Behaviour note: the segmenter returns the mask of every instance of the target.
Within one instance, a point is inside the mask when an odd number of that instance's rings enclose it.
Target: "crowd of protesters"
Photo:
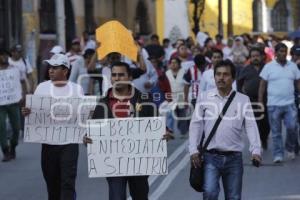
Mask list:
[[[141,49],[145,67],[141,71],[142,75],[133,81],[136,88],[143,92],[151,93],[155,104],[161,107],[161,112],[166,115],[168,127],[175,132],[185,137],[189,126],[189,120],[199,93],[216,87],[213,70],[215,66],[222,60],[230,59],[236,67],[236,77],[233,88],[249,96],[254,108],[258,108],[255,103],[263,102],[264,111],[255,112],[255,116],[261,119],[257,120],[260,133],[262,145],[266,150],[268,146],[268,136],[270,129],[269,122],[267,105],[270,98],[267,93],[259,101],[259,87],[261,79],[265,80],[267,77],[261,76],[260,73],[266,64],[276,63],[278,56],[275,48],[280,44],[288,51],[283,57],[283,66],[291,61],[300,67],[300,39],[296,37],[293,41],[272,36],[252,36],[244,34],[224,39],[222,35],[218,34],[213,38],[207,33],[199,32],[194,41],[191,36],[186,39],[178,38],[175,42],[165,37],[160,45],[159,35],[153,34],[147,41],[145,37],[135,36],[134,39]],[[97,44],[85,31],[80,38],[74,38],[68,51],[59,46],[54,46],[50,51],[50,55],[57,54],[65,54],[69,59],[71,66],[71,70],[68,76],[70,81],[80,84],[85,95],[103,95],[111,86],[110,80],[111,74],[110,65],[117,61],[123,61],[129,64],[132,68],[136,68],[136,64],[117,52],[109,54],[105,59],[98,60],[96,52]],[[7,54],[9,67],[16,67],[20,72],[22,95],[20,103],[24,105],[25,94],[31,94],[34,90],[34,80],[41,82],[49,79],[47,63],[42,62],[41,66],[37,66],[37,73],[33,75],[33,68],[29,61],[24,55],[24,50],[21,45],[14,45]],[[2,147],[5,161],[9,160],[7,145],[5,145],[6,131],[1,128]],[[6,115],[13,116],[6,110],[1,115],[1,126],[5,128],[6,120]],[[297,103],[297,89],[293,100]],[[5,110],[8,105],[1,105],[1,109]],[[297,137],[288,135],[287,140]],[[282,82],[283,86],[289,87],[286,82]],[[16,122],[22,124],[22,118]],[[22,125],[14,126],[22,129]],[[267,89],[273,85],[269,84]],[[38,73],[38,77],[33,77]]]
[[[154,34],[148,39],[139,35],[134,36],[135,41],[139,48],[138,61],[134,62],[117,52],[110,53],[102,60],[97,59],[96,49],[102,45],[98,44],[84,31],[82,39],[76,38],[72,41],[71,47],[67,51],[59,46],[54,46],[50,51],[51,55],[60,54],[67,56],[70,64],[67,77],[70,81],[78,84],[82,87],[84,95],[91,95],[106,96],[111,86],[112,68],[116,62],[126,63],[130,66],[134,87],[143,93],[148,93],[152,95],[152,99],[159,109],[161,114],[166,116],[167,129],[177,137],[186,138],[188,134],[188,129],[192,113],[199,95],[206,91],[216,88],[214,69],[222,60],[229,60],[235,67],[235,79],[232,84],[232,88],[248,96],[252,104],[259,131],[262,147],[268,150],[268,137],[271,130],[273,147],[273,163],[283,162],[285,156],[289,159],[294,159],[299,152],[299,135],[298,98],[300,59],[300,38],[296,38],[292,41],[287,39],[281,39],[275,36],[252,36],[248,34],[238,35],[224,39],[222,35],[218,34],[213,38],[207,33],[200,32],[195,39],[189,37],[185,39],[179,38],[174,41],[164,37],[161,45],[159,36]],[[29,61],[24,57],[24,50],[21,45],[14,45],[9,52],[0,50],[0,70],[15,70],[20,80],[20,93],[18,101],[11,104],[0,105],[0,143],[4,155],[2,161],[6,162],[16,158],[16,150],[19,134],[23,126],[19,108],[24,105],[25,94],[32,94],[35,88],[35,79],[41,82],[49,80],[49,62],[43,62],[37,69],[38,73],[33,73],[33,68]],[[283,139],[281,127],[283,121],[287,130],[286,134],[285,149],[283,145]],[[7,118],[11,125],[13,132],[12,136],[8,136],[6,124]],[[37,74],[40,77],[33,77]]]

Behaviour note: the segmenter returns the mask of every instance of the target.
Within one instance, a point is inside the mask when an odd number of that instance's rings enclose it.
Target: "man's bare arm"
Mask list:
[[[263,103],[264,97],[266,90],[267,85],[267,81],[266,81],[262,79],[261,78],[260,82],[258,94],[258,101],[261,103]]]

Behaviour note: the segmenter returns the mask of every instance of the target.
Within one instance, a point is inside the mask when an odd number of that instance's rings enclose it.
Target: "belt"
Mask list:
[[[226,156],[231,155],[238,153],[241,153],[238,151],[220,151],[216,149],[212,149],[205,151],[212,154],[222,155]]]

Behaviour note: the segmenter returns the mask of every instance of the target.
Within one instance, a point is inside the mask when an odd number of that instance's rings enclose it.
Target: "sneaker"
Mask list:
[[[283,162],[283,158],[279,156],[276,156],[273,161],[275,163],[282,163]]]
[[[293,152],[287,152],[287,158],[290,160],[294,160],[295,158],[295,153]]]
[[[3,157],[2,162],[6,162],[10,161],[11,158],[9,152],[9,148],[4,148],[2,149],[3,153]]]
[[[9,154],[5,154],[2,160],[2,162],[6,162],[10,161],[11,157],[10,158]]]

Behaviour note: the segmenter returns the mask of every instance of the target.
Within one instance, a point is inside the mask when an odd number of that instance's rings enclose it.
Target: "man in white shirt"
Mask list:
[[[243,165],[242,152],[244,148],[243,133],[247,134],[250,144],[250,150],[254,164],[258,167],[261,161],[261,146],[259,134],[255,119],[249,98],[247,96],[237,92],[227,110],[206,150],[197,147],[204,134],[204,142],[206,141],[217,119],[229,97],[233,93],[232,84],[235,78],[235,68],[231,61],[227,60],[219,63],[215,68],[214,75],[217,88],[199,94],[195,110],[191,122],[189,130],[189,150],[191,157],[191,161],[195,168],[200,167],[200,162],[204,163],[204,171],[203,200],[214,200],[218,199],[220,189],[218,180],[222,177],[225,199],[236,200],[241,200],[242,185]],[[202,162],[199,153],[204,155]]]
[[[8,60],[8,53],[4,51],[0,51],[0,143],[2,151],[4,156],[2,160],[4,163],[12,159],[15,159],[16,155],[16,151],[15,150],[18,143],[20,127],[21,123],[20,114],[20,107],[19,103],[22,97],[21,82],[25,83],[24,78],[26,77],[21,77],[19,69],[17,67],[9,65]],[[6,122],[7,116],[12,128],[12,132],[13,132],[12,136],[9,140],[9,146],[7,142],[7,137]]]
[[[69,52],[66,53],[66,55],[68,58],[70,62],[71,67],[72,69],[73,65],[75,65],[78,60],[84,60],[81,52],[80,41],[80,39],[78,38],[76,38],[72,40],[71,48],[70,48]],[[80,61],[82,62],[84,61]]]
[[[79,151],[78,144],[70,144],[58,145],[42,144],[42,153],[41,160],[43,175],[47,185],[48,195],[48,200],[69,199],[76,199],[75,185],[75,181],[77,173],[77,164]],[[83,95],[83,91],[80,85],[71,82],[67,80],[67,75],[70,68],[70,63],[66,55],[60,54],[54,54],[50,60],[45,60],[49,65],[49,74],[50,80],[39,84],[34,93],[36,95],[45,95],[55,97],[78,97]],[[23,107],[22,110],[22,114],[26,115],[30,114],[30,109]]]
[[[290,159],[295,159],[295,147],[297,140],[297,108],[295,104],[295,100],[294,93],[295,89],[294,85],[295,81],[299,92],[300,86],[300,72],[296,64],[287,60],[287,51],[288,49],[286,45],[282,43],[278,43],[275,47],[275,51],[276,59],[265,65],[260,74],[261,80],[259,90],[259,102],[263,103],[263,96],[267,90],[267,106],[269,119],[273,142],[273,163],[280,163],[283,161],[284,153],[283,140],[281,131],[282,119],[285,125],[287,136],[285,144],[285,147],[287,151],[287,157]]]
[[[29,61],[23,57],[23,49],[21,45],[17,44],[18,45],[13,46],[11,50],[11,56],[9,59],[9,65],[14,66],[18,68],[21,74],[21,76],[26,78],[26,81],[28,81],[29,88],[27,88],[26,84],[23,84],[22,87],[22,91],[24,95],[28,93],[32,94],[34,89],[34,85],[33,74],[32,76],[33,69]]]

